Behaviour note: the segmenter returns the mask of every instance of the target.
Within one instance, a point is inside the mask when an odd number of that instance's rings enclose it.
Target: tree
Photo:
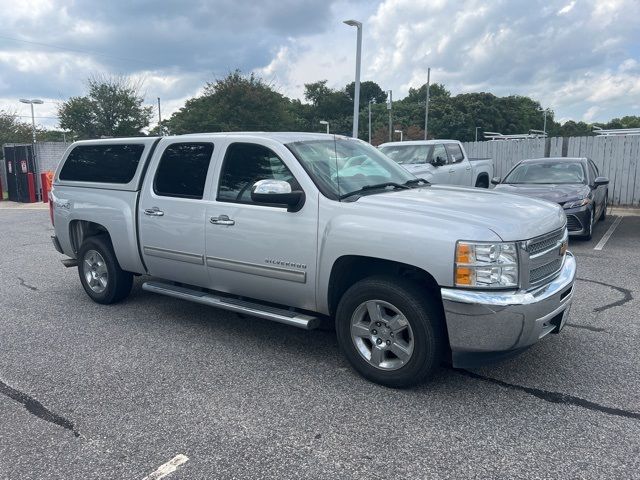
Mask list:
[[[296,129],[302,121],[298,116],[301,107],[276,91],[255,74],[244,75],[237,69],[222,79],[207,83],[202,96],[189,99],[179,111],[173,114],[166,124],[170,132],[176,134],[199,132],[232,131],[252,130],[277,131]]]
[[[123,77],[94,76],[87,80],[88,92],[86,96],[72,97],[61,104],[58,110],[60,128],[73,132],[79,139],[94,138],[102,136],[112,137],[141,135],[142,129],[148,126],[153,112],[153,107],[143,105],[144,99],[140,92],[141,85]]]
[[[359,101],[360,109],[367,108],[367,105],[370,100],[374,100],[375,103],[385,103],[387,99],[387,94],[376,82],[370,81],[365,81],[360,83],[360,97]],[[346,94],[352,103],[354,99],[355,89],[355,82],[350,82],[345,88]]]
[[[16,114],[4,110],[0,110],[0,157],[3,157],[3,151],[1,147],[6,143],[31,143],[32,139],[32,128],[30,124],[20,121]]]

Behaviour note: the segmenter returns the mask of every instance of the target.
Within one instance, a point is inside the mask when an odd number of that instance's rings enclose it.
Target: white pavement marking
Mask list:
[[[159,480],[172,473],[181,465],[188,461],[188,457],[182,454],[178,454],[172,459],[166,463],[162,465],[156,470],[150,474],[146,476],[143,480]]]
[[[612,235],[615,230],[622,220],[623,216],[618,216],[605,234],[594,248],[594,250],[602,250],[609,239]]]

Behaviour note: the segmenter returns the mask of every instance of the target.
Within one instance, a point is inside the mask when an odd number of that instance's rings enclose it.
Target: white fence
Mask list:
[[[625,136],[599,136],[539,139],[469,142],[463,143],[470,157],[490,157],[494,160],[495,176],[504,176],[514,164],[523,159],[546,157],[587,157],[592,159],[597,166],[601,175],[610,178],[609,199],[611,205],[640,207],[640,135],[629,135]]]

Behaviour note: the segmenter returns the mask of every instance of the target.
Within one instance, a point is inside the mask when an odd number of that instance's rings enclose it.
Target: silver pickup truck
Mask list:
[[[469,158],[461,142],[454,140],[420,140],[416,141],[390,142],[381,144],[378,148],[386,155],[412,173],[418,177],[425,179],[431,183],[467,186],[482,188],[488,188],[494,171],[493,160],[489,158]]]
[[[231,133],[82,141],[70,146],[57,170],[50,195],[55,249],[66,255],[65,266],[77,266],[82,287],[95,302],[109,304],[125,299],[131,290],[134,275],[149,275],[141,286],[144,290],[308,329],[334,318],[339,347],[355,369],[369,380],[392,387],[403,387],[425,380],[447,356],[454,366],[467,367],[509,356],[562,329],[571,304],[576,262],[567,249],[566,219],[562,208],[549,202],[479,189],[432,185],[414,176],[366,143],[345,137],[302,133]]]

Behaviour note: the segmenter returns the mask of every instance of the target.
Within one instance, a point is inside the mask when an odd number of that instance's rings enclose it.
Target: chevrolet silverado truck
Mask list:
[[[431,183],[469,186],[488,189],[490,181],[493,176],[493,161],[489,158],[469,158],[461,142],[454,140],[426,140],[418,141],[390,142],[382,144],[378,147],[384,154],[418,177],[425,179]]]
[[[69,147],[56,172],[49,200],[55,231],[52,241],[67,267],[77,267],[82,286],[91,300],[106,305],[128,297],[134,276],[144,276],[143,290],[307,329],[329,320],[334,322],[339,347],[353,367],[368,380],[392,387],[405,387],[425,380],[443,360],[461,368],[476,365],[513,355],[563,327],[571,305],[576,262],[567,249],[566,217],[561,207],[545,201],[480,189],[433,185],[414,176],[364,141],[339,136],[302,133],[232,133],[78,141]]]

